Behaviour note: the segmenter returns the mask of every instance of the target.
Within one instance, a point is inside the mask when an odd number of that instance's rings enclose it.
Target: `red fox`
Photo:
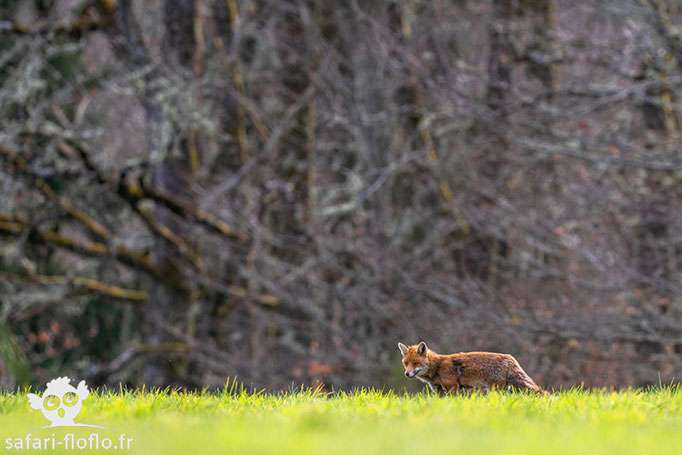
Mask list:
[[[506,354],[483,352],[469,352],[446,355],[440,355],[430,350],[423,341],[417,345],[409,346],[397,343],[403,357],[402,361],[405,368],[405,376],[409,378],[415,377],[428,385],[433,393],[437,392],[442,395],[476,388],[486,392],[492,389],[501,389],[527,391],[539,393],[548,393],[537,385],[521,367],[518,362],[513,356]]]

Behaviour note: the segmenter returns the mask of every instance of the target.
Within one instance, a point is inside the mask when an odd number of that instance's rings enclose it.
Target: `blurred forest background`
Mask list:
[[[278,389],[292,384],[405,387],[396,343],[424,340],[437,352],[487,350],[512,353],[542,386],[639,386],[682,379],[682,151],[680,143],[682,68],[682,0],[0,0],[0,387],[10,389],[68,374],[96,385],[219,387],[231,376],[259,388]]]

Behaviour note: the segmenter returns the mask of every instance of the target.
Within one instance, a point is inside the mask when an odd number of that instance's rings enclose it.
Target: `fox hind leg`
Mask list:
[[[507,390],[516,390],[525,391],[540,392],[543,390],[524,372],[511,373],[507,378]]]

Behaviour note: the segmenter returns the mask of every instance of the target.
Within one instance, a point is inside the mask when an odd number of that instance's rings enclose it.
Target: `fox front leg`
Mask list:
[[[456,395],[459,393],[460,389],[459,384],[455,384],[446,388],[443,387],[443,396],[448,395],[446,394]]]
[[[429,387],[432,393],[437,394],[442,397],[447,395],[448,391],[445,387],[440,384],[434,384],[430,382],[428,382]]]
[[[425,382],[429,388],[430,392],[435,394],[437,391],[436,386],[430,382]]]

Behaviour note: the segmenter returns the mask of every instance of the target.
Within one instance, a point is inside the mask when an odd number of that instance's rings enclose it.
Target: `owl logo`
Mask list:
[[[88,397],[90,393],[85,381],[81,381],[76,389],[70,384],[71,379],[67,377],[60,377],[47,383],[47,387],[43,394],[42,398],[36,394],[30,393],[27,395],[32,409],[37,410],[41,410],[42,413],[51,423],[50,427],[67,426],[79,426],[84,425],[75,423],[74,419],[79,413],[82,407],[82,402]]]

